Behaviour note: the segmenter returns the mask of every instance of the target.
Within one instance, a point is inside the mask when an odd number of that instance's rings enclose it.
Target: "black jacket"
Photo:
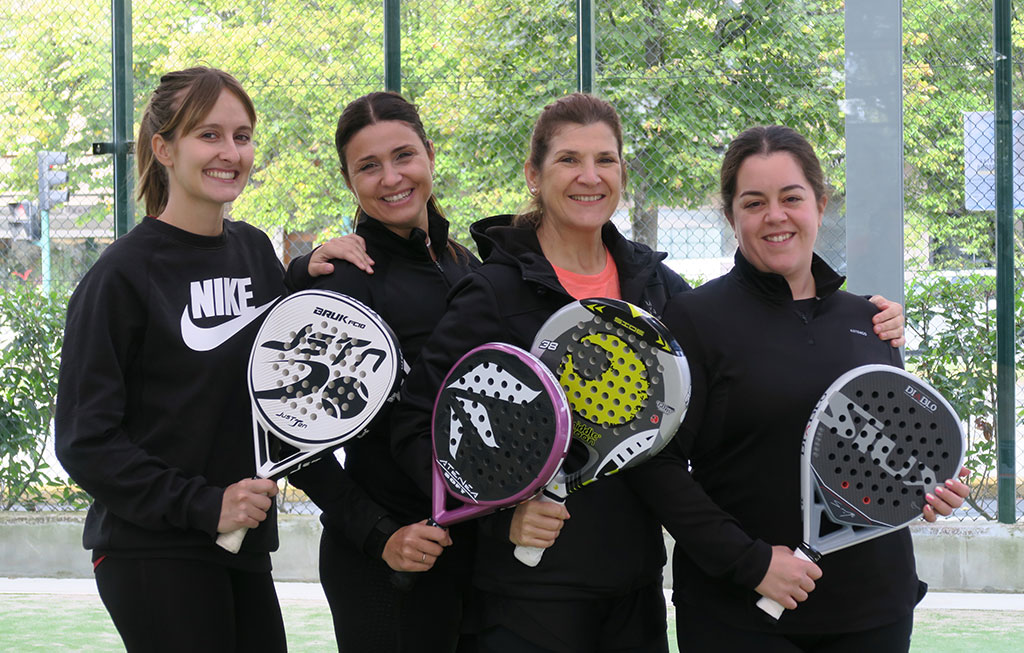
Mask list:
[[[572,301],[543,255],[534,229],[510,227],[510,216],[497,216],[475,223],[471,230],[485,264],[464,279],[453,292],[448,310],[407,378],[401,405],[393,412],[393,445],[397,459],[426,488],[429,478],[431,408],[443,377],[457,359],[475,346],[496,340],[529,349],[537,329],[558,309]],[[474,583],[488,592],[516,598],[558,600],[621,595],[659,580],[665,559],[660,525],[619,477],[612,476],[570,497],[566,505],[571,515],[556,542],[536,568],[527,568],[515,559],[508,533],[512,510],[482,518]],[[618,267],[623,298],[658,315],[670,296],[689,289],[684,280],[660,262],[666,256],[623,238],[609,222],[601,234]]]
[[[687,354],[694,383],[689,411],[675,440],[654,460],[627,477],[677,540],[673,563],[676,604],[702,605],[727,623],[749,630],[777,630],[781,632],[849,632],[891,623],[910,613],[921,594],[908,531],[904,530],[822,557],[823,575],[809,599],[793,611],[786,611],[776,627],[754,606],[759,596],[754,590],[767,572],[772,545],[798,546],[802,540],[799,455],[805,425],[821,393],[841,374],[859,365],[873,363],[901,365],[899,351],[874,336],[871,319],[878,310],[866,299],[838,290],[844,280],[816,256],[812,268],[819,299],[795,301],[783,276],[759,272],[737,252],[735,266],[731,272],[669,302],[663,319]]]
[[[221,236],[198,236],[149,217],[107,248],[76,289],[70,301],[61,362],[55,424],[56,453],[65,469],[95,500],[86,520],[83,544],[98,556],[200,558],[231,566],[270,570],[269,552],[277,548],[275,511],[257,528],[248,532],[239,555],[233,556],[215,545],[224,487],[255,474],[250,400],[246,389],[246,370],[253,339],[268,309],[284,291],[281,265],[267,236],[247,224],[225,221]]]
[[[396,334],[407,364],[411,364],[443,315],[446,307],[445,299],[452,286],[480,264],[466,248],[448,242],[448,222],[432,211],[429,217],[430,243],[438,261],[432,260],[425,243],[426,233],[415,228],[407,239],[397,235],[373,218],[364,215],[355,231],[366,241],[367,252],[375,261],[373,274],[368,274],[345,261],[335,260],[333,274],[311,279],[307,272],[308,256],[297,259],[289,267],[287,281],[290,289],[313,287],[341,292],[366,304],[381,316]],[[427,497],[396,464],[390,453],[387,410],[391,407],[386,408],[372,424],[367,434],[345,445],[345,465],[343,469],[334,456],[328,456],[289,477],[296,486],[304,490],[322,510],[321,521],[335,536],[345,538],[372,558],[379,559],[388,537],[401,526],[430,517],[430,505]]]

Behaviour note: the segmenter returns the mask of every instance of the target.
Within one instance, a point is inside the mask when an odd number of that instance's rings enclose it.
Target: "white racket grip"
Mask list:
[[[516,546],[514,554],[517,560],[530,567],[536,567],[542,559],[545,548],[524,546]],[[533,500],[536,500],[553,503],[564,503],[564,499],[553,497],[546,492],[543,492]]]
[[[778,620],[785,610],[784,606],[774,600],[767,597],[763,597],[757,601],[757,607],[764,611],[773,618]],[[800,547],[794,553],[794,557],[811,562],[811,558],[807,556]]]
[[[242,544],[248,529],[247,527],[243,527],[234,531],[222,533],[217,537],[216,542],[222,548],[233,554],[237,554]]]

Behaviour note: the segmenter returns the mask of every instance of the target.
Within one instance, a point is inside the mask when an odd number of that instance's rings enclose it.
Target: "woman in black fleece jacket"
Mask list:
[[[362,437],[345,445],[345,466],[331,455],[288,477],[321,508],[320,579],[331,608],[339,651],[350,653],[453,651],[458,646],[464,598],[469,585],[474,528],[456,525],[451,532],[422,523],[431,512],[428,498],[391,458],[387,406]],[[479,264],[472,254],[448,238],[448,223],[439,212],[432,191],[434,155],[415,106],[396,93],[378,92],[357,98],[344,109],[338,121],[335,142],[343,175],[358,204],[356,234],[365,244],[365,255],[373,263],[371,275],[355,263],[334,260],[331,273],[312,279],[307,276],[307,259],[300,258],[289,267],[288,285],[291,289],[313,287],[340,292],[359,300],[375,310],[392,327],[408,364],[414,361],[446,309],[445,297],[453,286]],[[395,587],[393,571],[420,572],[408,590]],[[347,259],[359,261],[361,252],[355,250],[334,244]],[[326,247],[308,260],[326,255]]]
[[[729,273],[669,302],[663,318],[689,358],[694,389],[688,413],[677,437],[655,460],[628,477],[633,488],[640,493],[677,540],[673,564],[680,651],[871,651],[875,653],[906,651],[909,646],[913,609],[926,589],[916,576],[910,534],[905,529],[823,557],[818,565],[793,557],[802,537],[798,465],[804,426],[819,396],[840,374],[865,363],[901,364],[898,350],[869,335],[875,307],[865,299],[839,290],[843,280],[812,252],[827,200],[821,167],[806,139],[787,127],[749,129],[732,141],[722,166],[722,202],[739,244],[735,266]],[[968,488],[952,478],[928,495],[923,517],[931,521],[959,506]],[[761,594],[790,608],[776,624],[754,605]]]

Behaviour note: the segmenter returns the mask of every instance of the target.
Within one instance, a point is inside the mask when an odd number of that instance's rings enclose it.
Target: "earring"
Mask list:
[[[536,195],[538,191],[538,189],[533,187],[529,187],[528,189],[531,195]]]

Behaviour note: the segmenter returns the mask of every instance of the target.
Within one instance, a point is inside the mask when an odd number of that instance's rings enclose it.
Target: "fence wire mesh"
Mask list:
[[[617,106],[623,120],[629,183],[615,221],[627,235],[669,253],[669,263],[693,282],[713,278],[731,267],[735,241],[717,203],[717,174],[723,150],[732,137],[752,124],[786,123],[808,136],[822,160],[833,195],[817,249],[835,268],[845,268],[844,2],[840,0],[608,0],[594,4],[594,90]],[[226,69],[240,79],[258,107],[257,156],[250,186],[231,208],[232,217],[264,228],[289,259],[325,236],[349,232],[355,206],[341,176],[332,139],[337,116],[348,101],[385,85],[384,22],[380,0],[285,1],[133,0],[133,83],[136,120],[162,72],[202,64]],[[981,153],[991,151],[990,131],[965,142],[968,117],[992,110],[992,8],[986,0],[903,0],[908,363],[963,390],[957,406],[968,418],[978,488],[965,518],[993,517],[994,397],[993,210],[975,205],[963,174],[972,145]],[[0,70],[0,92],[10,117],[0,124],[0,194],[8,206],[0,225],[0,255],[5,303],[2,336],[6,376],[31,303],[50,315],[114,235],[110,158],[91,155],[90,143],[111,140],[110,8],[102,3],[78,3],[53,13],[50,0],[27,0],[0,8],[5,65]],[[532,2],[408,0],[400,4],[402,93],[418,104],[437,155],[436,191],[459,239],[469,245],[468,224],[487,215],[517,211],[528,198],[522,173],[532,121],[546,103],[577,88],[577,3],[564,0]],[[8,470],[31,466],[36,449],[11,446],[27,419],[11,407],[0,427],[5,443],[0,495],[14,509],[68,508],[80,501],[49,454],[39,459],[50,467],[38,493],[20,496]],[[50,208],[46,230],[39,219],[38,152],[67,152],[67,200]],[[50,376],[41,373],[36,389],[6,390],[5,406],[39,406],[53,399]],[[314,509],[300,494],[285,488],[283,508],[297,513]],[[55,298],[12,292],[39,284],[48,273]],[[56,341],[45,354],[54,370],[60,346]],[[48,443],[49,427],[36,427],[32,437]],[[952,354],[956,334],[961,337],[962,355]],[[1018,437],[1018,471],[1024,457]]]
[[[904,85],[905,225],[906,304],[908,323],[907,365],[933,382],[965,419],[973,490],[963,515],[973,519],[996,519],[996,359],[994,125],[994,89],[992,3],[982,0],[952,3],[929,0],[903,0]],[[1022,365],[1020,336],[1024,311],[1021,301],[1021,278],[1018,273],[1014,306],[1017,359],[1017,395],[1021,395]],[[1016,437],[1017,515],[1024,495],[1020,481],[1024,476],[1024,438]],[[1020,49],[1015,47],[1014,106],[1020,106]],[[1011,26],[1015,35],[1021,34],[1021,22],[1016,18]],[[1016,248],[1019,266],[1020,231],[1018,222]],[[1015,167],[1024,150],[1016,144]],[[1022,427],[1017,399],[1016,431]]]

